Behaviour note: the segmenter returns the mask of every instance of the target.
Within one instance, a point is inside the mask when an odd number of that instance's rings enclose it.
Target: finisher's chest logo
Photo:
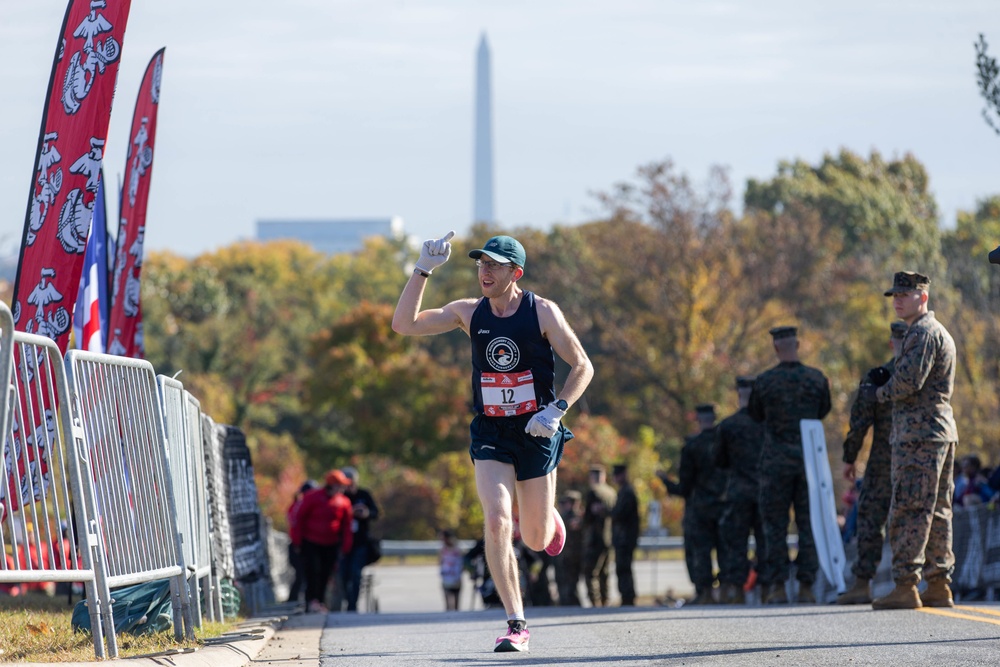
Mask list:
[[[490,342],[486,350],[486,354],[488,362],[493,369],[500,372],[505,372],[515,368],[520,359],[520,353],[517,347],[511,339],[504,337],[499,337]]]

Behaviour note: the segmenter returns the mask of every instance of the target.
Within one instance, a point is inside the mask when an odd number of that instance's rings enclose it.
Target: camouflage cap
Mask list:
[[[700,404],[695,407],[696,414],[708,414],[715,415],[715,408],[714,404],[708,403]]]
[[[772,336],[773,340],[797,336],[797,327],[793,326],[778,326],[769,330],[770,335]]]
[[[895,339],[900,339],[904,338],[909,325],[905,322],[901,320],[898,320],[891,323],[890,327],[891,333],[891,337]]]
[[[736,388],[751,388],[753,385],[756,378],[753,376],[738,376],[736,379]]]
[[[894,294],[907,293],[916,290],[925,290],[929,289],[930,279],[924,275],[913,272],[903,271],[894,273],[893,286],[883,294],[886,296],[893,296]]]

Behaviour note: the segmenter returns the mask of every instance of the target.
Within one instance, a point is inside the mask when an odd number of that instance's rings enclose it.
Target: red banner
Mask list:
[[[160,49],[150,61],[141,84],[132,122],[126,168],[126,182],[121,194],[120,221],[112,279],[112,291],[108,335],[108,354],[144,359],[144,350],[140,301],[140,279],[142,264],[145,223],[154,154],[158,107],[163,63],[164,49]]]
[[[123,40],[131,0],[69,0],[53,64],[35,160],[36,165],[28,203],[12,307],[16,330],[44,335],[56,341],[62,352],[67,349],[94,203],[97,192]]]

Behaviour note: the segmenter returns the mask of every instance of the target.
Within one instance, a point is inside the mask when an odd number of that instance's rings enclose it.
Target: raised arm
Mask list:
[[[397,333],[405,335],[430,335],[444,333],[461,327],[468,334],[468,324],[477,299],[464,299],[451,302],[443,307],[420,310],[427,278],[415,272],[409,279],[400,297],[393,316],[392,329]]]
[[[422,299],[426,284],[434,269],[442,265],[449,259],[451,252],[450,240],[454,235],[453,230],[440,239],[433,239],[425,241],[421,249],[421,255],[412,274],[402,292],[394,313],[392,324],[393,331],[405,335],[430,335],[444,333],[460,327],[468,333],[468,324],[476,299],[467,299],[452,302],[441,308],[421,310]]]

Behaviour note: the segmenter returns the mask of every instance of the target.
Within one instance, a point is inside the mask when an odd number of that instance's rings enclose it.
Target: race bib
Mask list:
[[[495,417],[504,416],[514,416],[537,411],[537,407],[533,377],[531,371],[516,373],[481,373],[480,382],[484,414]]]

